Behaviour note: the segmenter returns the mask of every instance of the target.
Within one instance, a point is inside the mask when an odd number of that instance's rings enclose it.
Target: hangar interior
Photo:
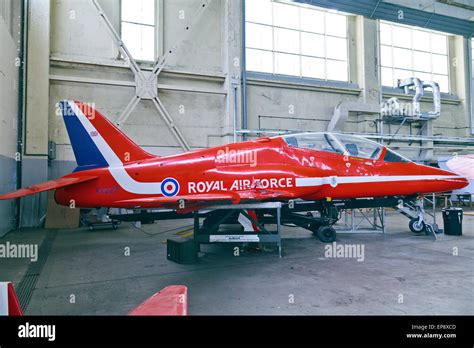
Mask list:
[[[280,134],[329,131],[361,135],[383,144],[418,163],[442,167],[451,158],[474,153],[474,41],[474,3],[470,0],[389,0],[385,1],[267,0],[0,0],[0,194],[72,173],[77,164],[58,104],[62,100],[78,100],[94,106],[147,152],[161,156]],[[0,261],[0,280],[20,284],[18,292],[27,314],[124,314],[158,290],[173,283],[189,286],[189,314],[473,314],[474,222],[471,193],[467,190],[440,198],[464,208],[463,235],[435,237],[410,233],[406,218],[395,210],[385,209],[383,234],[356,232],[340,234],[337,242],[365,246],[365,260],[325,258],[326,246],[300,228],[282,227],[284,256],[280,259],[264,249],[247,249],[237,258],[231,245],[208,245],[196,265],[180,265],[166,260],[166,238],[186,238],[193,220],[158,221],[153,224],[124,222],[116,229],[79,227],[79,214],[65,216],[76,222],[74,228],[44,228],[52,197],[44,193],[0,203],[0,243],[32,243],[39,246],[38,263],[25,259],[5,258]],[[433,213],[441,226],[441,206]],[[362,211],[361,220],[373,212]]]

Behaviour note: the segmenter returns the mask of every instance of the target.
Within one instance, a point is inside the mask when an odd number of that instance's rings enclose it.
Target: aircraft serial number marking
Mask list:
[[[269,179],[259,179],[251,180],[247,179],[241,180],[234,180],[230,186],[226,186],[225,182],[221,180],[217,181],[210,181],[188,182],[188,193],[205,193],[213,191],[238,191],[247,190],[255,188],[267,189],[288,188],[294,187],[294,183],[293,178],[271,178]]]
[[[115,187],[96,187],[96,193],[101,194],[112,194],[117,192],[121,189],[117,186],[113,186]]]

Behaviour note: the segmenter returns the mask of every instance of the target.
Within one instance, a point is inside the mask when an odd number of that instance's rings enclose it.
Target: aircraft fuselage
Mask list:
[[[64,205],[70,205],[72,201],[76,207],[115,207],[119,208],[160,207],[160,204],[154,203],[136,205],[127,201],[134,197],[154,197],[158,195],[169,197],[187,195],[237,192],[243,201],[257,198],[265,200],[289,200],[296,197],[308,200],[317,200],[329,198],[344,199],[367,197],[402,196],[449,191],[466,186],[467,180],[449,172],[412,162],[387,162],[383,160],[387,150],[384,146],[378,159],[369,159],[348,155],[289,146],[281,137],[261,139],[194,151],[170,156],[153,158],[126,164],[121,167],[108,167],[82,171],[81,174],[97,176],[97,179],[72,186],[58,189],[55,196],[58,203]],[[279,193],[278,198],[271,196],[274,192]]]

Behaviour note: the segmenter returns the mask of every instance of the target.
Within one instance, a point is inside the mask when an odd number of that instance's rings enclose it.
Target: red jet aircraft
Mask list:
[[[161,157],[147,153],[133,142],[105,117],[87,104],[73,101],[61,101],[60,106],[78,166],[73,173],[50,181],[24,188],[14,192],[0,195],[0,200],[12,199],[55,189],[55,199],[58,204],[85,208],[108,207],[136,209],[141,208],[171,208],[183,213],[190,212],[217,204],[235,204],[243,202],[282,201],[297,199],[312,201],[331,199],[347,199],[367,197],[407,196],[456,190],[469,184],[465,178],[447,171],[414,163],[384,146],[358,136],[328,133],[307,133],[270,137]]]

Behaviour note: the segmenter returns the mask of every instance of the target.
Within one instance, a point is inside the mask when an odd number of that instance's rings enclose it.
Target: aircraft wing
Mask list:
[[[117,202],[122,203],[143,207],[164,206],[171,208],[179,207],[180,202],[184,202],[186,208],[178,210],[183,212],[192,211],[197,208],[210,207],[213,205],[222,204],[237,204],[243,201],[262,201],[272,199],[286,199],[297,198],[295,194],[291,192],[285,191],[261,190],[263,189],[232,192],[224,191],[226,192],[179,195],[171,197],[161,196],[156,196],[130,199]]]
[[[209,193],[185,195],[180,195],[171,197],[161,196],[146,197],[119,201],[118,203],[125,203],[132,204],[136,206],[160,205],[167,206],[178,206],[181,202],[195,204],[199,204],[203,203],[207,205],[210,204],[219,204],[229,202],[227,203],[238,204],[240,201],[240,197],[237,193],[231,192],[221,192],[219,193]]]
[[[250,189],[252,190],[240,191],[239,190],[238,194],[243,201],[252,200],[260,201],[272,199],[288,199],[299,198],[295,193],[289,191],[281,190],[256,189]]]
[[[38,184],[27,187],[8,193],[4,194],[0,194],[0,200],[5,200],[18,198],[42,192],[46,191],[60,188],[73,185],[84,182],[92,180],[97,178],[97,176],[70,176],[66,177],[62,177]]]

